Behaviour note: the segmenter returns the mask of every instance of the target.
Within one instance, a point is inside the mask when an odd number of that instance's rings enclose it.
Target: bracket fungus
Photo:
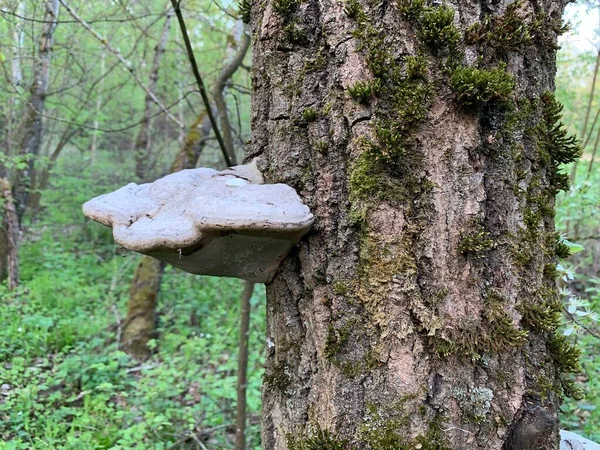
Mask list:
[[[600,450],[600,444],[596,443],[574,433],[567,431],[561,430],[560,433],[561,439],[560,446],[560,450]]]
[[[254,282],[268,282],[291,249],[312,225],[313,216],[292,187],[284,184],[263,184],[263,178],[254,161],[250,164],[232,167],[222,171],[206,168],[184,170],[166,176],[151,183],[138,185],[131,183],[111,193],[94,198],[82,205],[85,216],[112,228],[115,241],[124,248],[155,257],[189,273],[206,275],[235,277]]]

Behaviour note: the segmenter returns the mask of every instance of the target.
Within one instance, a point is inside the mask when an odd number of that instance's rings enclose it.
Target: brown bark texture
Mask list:
[[[557,449],[558,437],[557,409],[562,394],[575,394],[569,372],[577,370],[577,351],[556,334],[561,305],[554,282],[557,242],[554,224],[554,196],[569,178],[557,169],[579,151],[557,122],[560,108],[553,99],[556,43],[561,27],[562,2],[521,0],[515,3],[478,1],[427,2],[404,0],[396,2],[272,0],[252,3],[253,47],[252,143],[246,158],[259,157],[259,167],[269,181],[293,185],[315,215],[315,224],[267,287],[267,353],[264,379],[262,445],[265,450],[368,449],[465,449],[496,450]]]
[[[8,285],[9,290],[13,290],[18,286],[19,282],[18,247],[19,231],[19,227],[15,203],[12,194],[10,183],[5,177],[0,180],[0,197],[3,202],[4,213],[3,222],[4,229],[3,234],[4,239],[2,252],[3,260],[3,265],[6,269]]]
[[[24,213],[29,200],[31,181],[34,169],[35,157],[39,155],[42,139],[42,116],[48,87],[54,32],[57,24],[59,7],[58,0],[48,0],[43,3],[45,8],[43,29],[39,39],[37,56],[34,64],[33,75],[33,82],[30,89],[30,94],[25,106],[25,117],[22,127],[21,154],[29,157],[26,168],[18,172],[13,186],[17,212],[20,221]]]

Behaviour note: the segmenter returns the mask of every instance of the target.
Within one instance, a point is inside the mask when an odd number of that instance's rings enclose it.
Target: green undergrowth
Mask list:
[[[578,433],[600,443],[600,376],[600,339],[589,333],[576,324],[570,323],[560,328],[561,332],[568,333],[571,340],[581,352],[581,373],[577,378],[583,390],[583,398],[579,400],[567,399],[561,407],[561,427]],[[579,237],[594,236],[599,227],[598,218],[600,214],[600,171],[593,171],[587,180],[587,161],[578,165],[576,181],[569,192],[557,196],[557,222],[559,231],[574,237],[576,229]],[[585,250],[571,258],[569,264],[565,264],[566,268],[575,274],[575,280],[568,279],[567,287],[577,301],[573,306],[581,305],[576,309],[580,315],[576,320],[600,336],[600,322],[589,319],[581,314],[585,312],[600,312],[600,279],[595,269],[600,248],[596,240],[576,240],[584,246]],[[569,102],[568,98],[561,97],[562,101]]]
[[[97,167],[95,172],[74,170],[81,163],[75,155],[57,169],[50,188],[43,196],[45,208],[38,221],[30,225],[20,251],[22,284],[17,291],[8,292],[5,285],[0,285],[0,343],[0,449],[142,449],[194,448],[196,439],[208,448],[234,448],[239,298],[242,290],[241,281],[192,276],[167,267],[159,300],[158,337],[151,342],[155,354],[147,361],[138,364],[117,348],[118,320],[124,318],[130,280],[138,257],[132,254],[117,256],[109,229],[85,220],[81,213],[81,202],[123,184],[108,165]],[[258,289],[252,300],[254,313],[251,324],[248,400],[249,422],[247,449],[260,449],[259,420],[264,332],[263,291]]]

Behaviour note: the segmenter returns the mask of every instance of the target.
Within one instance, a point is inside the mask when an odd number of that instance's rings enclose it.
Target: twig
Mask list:
[[[131,373],[138,372],[146,370],[149,370],[158,367],[158,365],[156,364],[150,364],[146,365],[142,365],[126,369],[126,373]]]
[[[569,311],[565,308],[562,309],[569,318],[571,320],[577,325],[587,332],[588,333],[598,339],[600,339],[600,334],[592,330],[586,326],[580,323],[575,317],[575,316],[568,312]]]
[[[180,8],[180,2],[177,0],[171,0],[175,13],[177,17],[188,56],[189,61],[192,67],[193,74],[196,80],[204,104],[213,129],[227,165],[231,166],[232,162],[229,156],[216,122],[206,91],[202,77],[201,77],[189,38],[186,26]]]

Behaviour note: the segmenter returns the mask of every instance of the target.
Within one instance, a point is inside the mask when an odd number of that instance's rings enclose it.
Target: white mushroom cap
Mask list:
[[[124,248],[156,257],[190,273],[243,278],[254,282],[267,282],[295,243],[307,232],[313,221],[313,216],[290,186],[282,184],[263,185],[261,176],[254,164],[230,168],[221,172],[204,168],[181,171],[164,177],[152,183],[139,185],[132,183],[111,193],[94,198],[83,205],[84,215],[112,228],[115,241]]]

